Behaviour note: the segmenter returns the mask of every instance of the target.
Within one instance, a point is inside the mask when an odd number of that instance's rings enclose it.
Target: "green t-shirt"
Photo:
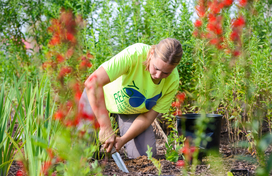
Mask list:
[[[179,78],[177,68],[175,68],[171,74],[166,78],[162,79],[158,85],[153,83],[150,73],[144,68],[146,68],[143,64],[147,57],[147,54],[151,46],[142,43],[138,43],[128,47],[106,62],[101,65],[105,70],[109,77],[111,82],[103,87],[104,91],[105,100],[108,111],[112,113],[125,114],[138,114],[147,112],[151,109],[157,112],[162,113],[166,113],[169,109],[169,107],[176,92],[178,87],[179,82]]]

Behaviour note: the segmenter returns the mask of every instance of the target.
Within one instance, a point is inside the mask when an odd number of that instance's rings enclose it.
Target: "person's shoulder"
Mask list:
[[[174,70],[172,72],[166,79],[168,82],[169,83],[173,82],[177,82],[178,84],[179,80],[179,74],[177,68],[178,67],[174,68]]]
[[[142,43],[136,43],[134,44],[129,46],[128,48],[130,49],[134,49],[136,51],[140,51],[138,52],[143,51],[148,51],[151,47],[152,46]]]

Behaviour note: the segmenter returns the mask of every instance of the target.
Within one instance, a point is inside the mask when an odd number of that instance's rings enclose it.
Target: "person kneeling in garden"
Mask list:
[[[85,88],[81,97],[80,103],[84,104],[83,111],[94,114],[100,126],[99,139],[103,144],[107,152],[111,151],[114,146],[118,152],[124,145],[129,158],[136,158],[146,154],[148,144],[151,148],[154,155],[156,155],[156,144],[155,135],[151,124],[155,119],[159,113],[166,113],[178,88],[179,82],[179,75],[176,67],[179,63],[183,53],[181,44],[177,39],[167,38],[152,46],[140,43],[137,43],[128,47],[109,60],[104,63],[95,71],[91,74],[85,82]],[[121,137],[116,137],[112,128],[109,116],[109,113],[114,114],[117,118],[119,128]]]

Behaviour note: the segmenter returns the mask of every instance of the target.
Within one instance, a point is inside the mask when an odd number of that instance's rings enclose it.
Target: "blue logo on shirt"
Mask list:
[[[146,97],[139,92],[139,91],[132,88],[124,88],[124,89],[126,93],[130,98],[129,99],[129,104],[133,107],[138,107],[143,103],[145,102],[145,105],[146,109],[151,110],[153,106],[155,106],[158,99],[162,96],[162,91],[161,93],[157,95],[152,98],[146,99]]]

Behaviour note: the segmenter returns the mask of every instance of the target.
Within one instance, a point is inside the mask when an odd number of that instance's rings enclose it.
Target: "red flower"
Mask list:
[[[198,149],[194,146],[193,145],[190,149],[190,152],[193,153]]]
[[[73,102],[71,101],[67,101],[66,106],[68,110],[72,110],[71,109],[73,106]]]
[[[205,7],[202,5],[198,5],[197,7],[196,5],[196,10],[199,17],[204,17],[205,13]]]
[[[74,121],[67,119],[69,120],[65,120],[67,121],[63,124],[67,127],[72,127],[74,125]]]
[[[84,112],[83,111],[81,115],[82,117],[82,118],[87,120],[92,121],[94,120],[94,116],[92,114],[88,114]]]
[[[230,38],[232,41],[236,41],[239,40],[239,36],[237,31],[235,30],[231,33]]]
[[[81,91],[77,91],[75,94],[75,100],[78,101],[80,100],[82,93]]]
[[[65,60],[63,56],[60,54],[58,54],[57,57],[57,61],[60,63],[64,61]]]
[[[86,58],[93,59],[95,57],[91,54],[89,53],[91,52],[87,52],[86,56],[88,57]]]
[[[217,45],[219,41],[217,38],[212,39],[210,40],[210,44],[215,45]]]
[[[54,116],[55,120],[61,120],[65,117],[64,116],[63,112],[59,111],[57,112],[56,112]]]
[[[48,168],[49,169],[51,165],[51,161],[46,161],[42,166],[41,171],[45,176],[48,172]]]
[[[48,154],[50,159],[53,159],[54,158],[54,154],[52,149],[48,148],[47,151]]]
[[[177,167],[181,167],[185,166],[185,162],[182,160],[178,160],[176,164]]]
[[[176,116],[178,116],[182,115],[182,111],[178,109],[177,108],[174,114]]]
[[[223,3],[225,6],[231,6],[233,2],[233,0],[224,0]]]
[[[172,102],[172,105],[170,106],[175,107],[180,107],[181,103],[179,102]]]
[[[187,95],[183,92],[178,94],[177,94],[176,98],[177,98],[179,102],[183,102],[186,96]]]
[[[81,69],[84,69],[92,67],[92,65],[89,60],[85,59],[81,61],[80,66]]]
[[[192,35],[195,37],[198,37],[199,33],[197,30],[195,30]]]
[[[240,0],[239,2],[242,7],[246,6],[247,4],[247,0]]]
[[[70,73],[71,73],[72,70],[71,67],[63,67],[60,72],[59,75],[59,77],[63,77]]]
[[[66,57],[70,58],[73,54],[74,52],[74,51],[73,47],[72,47],[68,49],[66,53]]]
[[[208,19],[209,17],[209,22],[211,23],[215,23],[216,22],[216,18],[214,14],[209,14]]]
[[[16,174],[16,176],[23,176],[24,174],[24,172],[22,170],[18,170]]]
[[[68,40],[73,43],[77,42],[76,41],[76,40],[73,34],[72,34],[68,32],[66,34],[67,40]]]
[[[245,21],[243,17],[241,15],[240,17],[233,21],[232,25],[235,27],[241,27],[245,25]]]
[[[240,51],[236,50],[231,54],[236,57],[240,55],[241,54]]]
[[[202,23],[202,21],[200,20],[196,20],[194,24],[196,28],[197,26],[197,28],[200,27],[201,27]]]
[[[54,45],[52,46],[60,44],[60,36],[58,35],[54,35],[51,40],[50,39],[49,45]]]

